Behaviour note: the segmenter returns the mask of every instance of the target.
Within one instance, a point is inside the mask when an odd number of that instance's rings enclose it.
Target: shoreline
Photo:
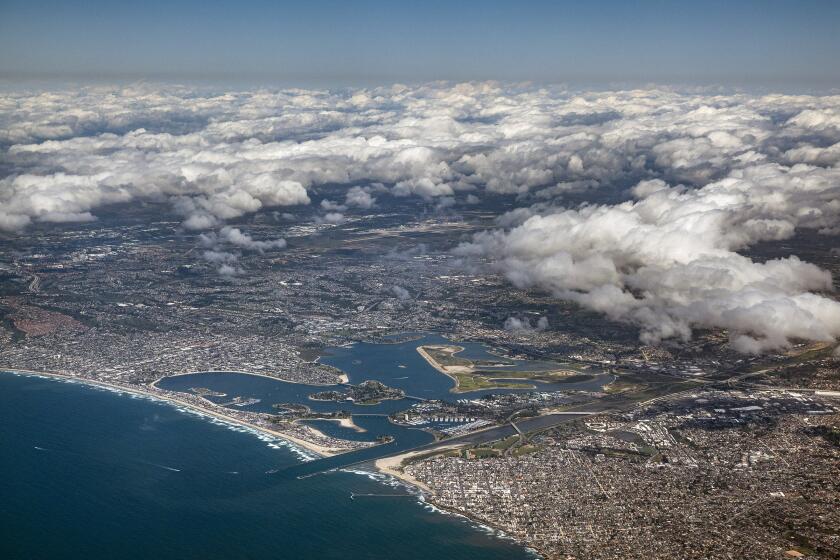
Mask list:
[[[349,383],[349,379],[346,373],[340,374],[338,383],[329,384],[323,383],[303,383],[261,373],[233,370],[204,370],[200,371],[192,371],[162,376],[148,385],[158,388],[156,384],[162,380],[168,378],[178,377],[201,374],[230,373],[261,377],[281,382],[320,387],[327,387]]]
[[[383,474],[391,476],[420,490],[426,496],[433,496],[434,493],[430,487],[400,469],[401,465],[404,460],[421,454],[423,452],[414,451],[410,451],[396,455],[381,458],[374,461],[374,466],[376,470]]]
[[[395,478],[400,482],[418,490],[421,502],[443,514],[460,517],[479,528],[492,531],[496,537],[510,540],[530,551],[538,558],[545,558],[542,552],[518,538],[508,534],[505,530],[495,526],[484,520],[459,510],[453,510],[434,502],[435,492],[424,483],[401,470],[401,464],[406,459],[423,454],[423,451],[410,451],[397,455],[378,459],[374,461],[374,468],[380,473]],[[458,448],[462,445],[455,444],[439,448],[442,452]]]
[[[493,525],[488,521],[480,519],[462,511],[449,508],[436,503],[434,501],[423,499],[423,503],[442,514],[461,518],[480,529],[491,532],[495,538],[511,541],[520,546],[533,555],[535,559],[544,560],[546,557],[540,550],[518,538],[511,535],[503,529]]]
[[[461,390],[459,379],[446,368],[463,368],[460,373],[475,375],[477,370],[475,366],[443,366],[430,354],[426,350],[422,344],[415,349],[427,363],[437,371],[453,380],[454,386],[448,392],[456,394],[464,394],[481,390],[505,389],[510,388],[502,385],[477,389]],[[505,373],[517,373],[513,372],[498,371],[498,376],[485,376],[483,370],[481,376],[492,382],[513,382],[524,386],[516,389],[539,390],[539,384],[543,380],[535,380],[528,377],[505,377]],[[563,383],[563,378],[568,378],[577,375],[591,375],[594,379],[601,373],[588,374],[570,369],[559,369],[555,370],[545,370],[545,374],[562,374],[558,380],[549,382],[558,384]],[[453,344],[451,348],[459,348],[452,355],[464,350],[464,347]]]
[[[165,391],[154,386],[157,380],[148,385],[156,390],[152,390],[142,385],[125,385],[61,373],[10,368],[0,368],[0,373],[4,372],[14,374],[50,378],[74,382],[95,387],[105,388],[156,400],[187,409],[196,413],[208,416],[225,423],[247,428],[259,433],[280,439],[314,454],[321,458],[330,457],[351,451],[351,449],[341,451],[304,440],[295,436],[281,431],[275,430],[211,409],[209,405],[205,406],[199,406],[194,403],[166,394],[162,394],[156,391]],[[213,408],[224,408],[217,406]],[[306,427],[318,431],[311,427]]]
[[[353,422],[352,416],[348,418],[308,418],[304,421],[322,421],[337,422],[340,426],[344,428],[353,430],[359,433],[364,433],[368,431]],[[317,431],[317,428],[311,428],[314,429]]]
[[[416,351],[421,355],[428,364],[441,373],[453,380],[455,386],[450,389],[450,392],[457,393],[460,385],[459,380],[448,372],[445,367],[441,365],[426,351],[424,346],[416,346]]]
[[[201,416],[208,417],[232,426],[244,427],[258,434],[266,435],[285,441],[291,446],[301,448],[322,458],[336,456],[353,450],[336,451],[282,432],[274,430],[188,402],[157,391],[165,391],[154,386],[162,377],[146,385],[123,385],[111,382],[75,376],[64,373],[0,367],[0,373],[50,379],[71,382],[137,396],[191,411]],[[422,502],[444,514],[462,517],[479,528],[485,528],[498,533],[497,537],[509,539],[526,548],[535,552],[538,558],[543,558],[540,552],[484,521],[463,512],[450,510],[433,502],[434,493],[426,484],[399,469],[404,459],[423,453],[418,451],[410,451],[398,455],[376,459],[373,464],[376,471],[387,476],[390,476],[420,492]],[[454,444],[440,449],[442,451],[458,448],[459,445]],[[213,373],[211,372],[192,372],[172,375],[188,375],[192,373]],[[332,419],[339,422],[346,420],[352,423],[352,419]],[[306,426],[315,431],[319,431],[311,426]],[[211,401],[201,398],[212,405]],[[255,375],[246,372],[235,372]],[[363,429],[353,424],[356,428]]]
[[[450,373],[446,368],[463,368],[460,372],[465,374],[474,375],[476,370],[474,366],[443,366],[426,351],[423,345],[416,347],[416,351],[421,355],[427,363],[439,372],[453,380],[454,386],[448,392],[456,394],[464,394],[482,390],[505,389],[502,385],[476,389],[462,390],[460,382],[458,378]],[[538,387],[532,384],[527,387],[518,387],[521,389],[536,390]],[[462,346],[453,345],[453,348],[461,349],[453,353],[453,355],[464,350]],[[488,377],[488,381],[497,381],[504,378],[494,378]],[[532,381],[526,378],[524,381]],[[523,381],[522,385],[526,385]]]

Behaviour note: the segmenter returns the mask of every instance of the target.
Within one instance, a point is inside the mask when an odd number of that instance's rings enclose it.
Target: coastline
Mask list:
[[[469,393],[480,389],[461,390],[460,380],[449,372],[456,370],[448,368],[460,368],[457,372],[472,375],[475,371],[474,366],[443,366],[426,351],[423,345],[416,347],[416,351],[422,356],[427,363],[439,372],[453,380],[454,386],[448,392],[458,394]],[[504,385],[494,386],[490,386],[482,389],[505,389]],[[465,350],[462,346],[453,345],[452,347],[461,349],[455,353]],[[532,384],[528,386],[532,391],[538,388]],[[496,378],[486,378],[491,381],[496,381]],[[519,388],[526,388],[522,382],[523,387]]]
[[[434,494],[430,487],[400,469],[401,464],[405,459],[421,454],[415,451],[378,459],[374,463],[376,470],[383,474],[391,476],[420,490],[426,496],[433,496]]]
[[[201,371],[195,371],[185,372],[162,376],[149,384],[151,386],[157,388],[156,384],[163,379],[168,378],[210,373],[230,373],[261,377],[281,382],[320,387],[328,387],[336,385],[350,383],[347,374],[343,373],[339,375],[339,380],[336,384],[318,383],[303,383],[261,373],[233,370],[203,370]]]
[[[499,538],[508,539],[522,546],[533,553],[536,558],[544,558],[543,554],[537,549],[518,538],[510,535],[502,529],[491,524],[487,521],[476,517],[468,513],[458,510],[453,510],[438,504],[434,500],[434,491],[424,483],[403,471],[400,466],[404,460],[423,453],[414,450],[397,455],[378,459],[374,463],[375,469],[380,473],[394,478],[404,484],[416,489],[420,492],[420,501],[435,510],[446,515],[451,515],[463,518],[478,527],[492,532]],[[458,448],[460,445],[453,445],[440,448],[440,452]]]
[[[64,373],[0,367],[0,373],[45,378],[82,384],[146,398],[191,411],[201,416],[209,417],[230,425],[244,427],[254,432],[276,438],[323,458],[339,455],[353,449],[337,451],[299,438],[295,436],[218,412],[208,407],[215,406],[212,402],[202,398],[208,405],[203,407],[173,396],[154,386],[160,379],[153,381],[148,386],[123,384],[75,376]],[[383,475],[390,476],[419,491],[421,501],[441,513],[462,517],[477,526],[495,532],[498,537],[512,540],[534,552],[538,558],[542,558],[541,554],[518,539],[509,535],[502,530],[464,512],[450,510],[433,502],[434,493],[430,487],[400,469],[402,460],[421,454],[417,451],[410,451],[397,455],[374,460],[374,468]],[[443,451],[458,448],[458,444],[439,448]],[[317,432],[317,428],[307,427]],[[175,375],[189,375],[185,373]]]
[[[441,364],[421,345],[415,348],[419,355],[434,369],[453,380],[455,386],[450,389],[450,393],[462,394],[484,389],[504,389],[508,387],[497,382],[508,382],[512,381],[519,385],[515,388],[534,390],[539,390],[538,381],[527,377],[516,377],[515,372],[511,378],[504,375],[511,372],[498,371],[498,375],[489,375],[482,369],[480,375],[490,382],[496,382],[494,386],[466,390],[462,390],[458,377],[452,373],[476,374],[477,369],[473,366],[445,366]],[[559,375],[560,379],[554,383],[563,383],[563,378],[567,378],[582,374],[581,372],[570,369],[557,369],[555,370],[545,370],[545,374]],[[459,348],[453,354],[463,351],[464,347],[452,344],[451,348]]]
[[[416,347],[416,351],[423,357],[426,362],[439,372],[453,380],[455,386],[449,392],[458,392],[460,384],[458,379],[447,371],[445,367],[441,365],[426,351],[423,345]]]
[[[69,375],[64,373],[27,370],[12,368],[0,368],[0,373],[4,372],[14,374],[51,378],[79,383],[91,386],[114,390],[161,401],[196,412],[233,425],[244,427],[268,436],[277,438],[304,449],[320,457],[331,457],[351,450],[339,450],[328,448],[281,431],[275,430],[211,409],[209,405],[205,406],[199,406],[193,403],[159,391],[164,391],[153,384],[160,380],[148,384],[153,390],[141,385],[126,385]]]
[[[444,515],[449,515],[462,518],[477,527],[492,534],[497,538],[511,541],[520,546],[533,555],[535,559],[542,560],[547,558],[540,550],[518,538],[509,534],[505,530],[493,525],[489,522],[459,510],[451,509],[424,498],[422,501],[433,510]]]

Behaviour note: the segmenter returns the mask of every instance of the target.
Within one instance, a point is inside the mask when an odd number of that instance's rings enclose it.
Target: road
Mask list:
[[[517,435],[532,435],[587,416],[601,413],[612,414],[623,413],[661,400],[672,399],[683,394],[694,392],[705,386],[717,384],[737,383],[762,371],[735,375],[725,380],[692,380],[691,386],[642,401],[627,400],[622,402],[607,398],[580,405],[565,411],[525,418],[514,422],[512,420],[504,424],[406,449],[393,450],[383,446],[381,455],[373,456],[368,455],[373,449],[368,450],[363,458],[348,456],[346,462],[342,462],[342,456],[333,457],[307,463],[305,468],[295,469],[299,475],[310,476],[323,472],[365,465],[370,468],[375,460],[410,452],[429,453],[441,448],[454,446],[473,446],[500,440]]]

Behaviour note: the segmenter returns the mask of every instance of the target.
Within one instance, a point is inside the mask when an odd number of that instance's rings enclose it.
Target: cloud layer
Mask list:
[[[219,230],[208,243],[258,251],[280,247],[223,226],[225,221],[267,208],[310,204],[310,190],[321,185],[346,185],[342,198],[321,202],[320,222],[343,223],[347,212],[373,209],[385,197],[420,197],[443,209],[457,203],[478,204],[491,193],[517,196],[522,207],[500,218],[498,231],[485,233],[458,248],[459,254],[487,257],[518,286],[540,286],[615,318],[639,324],[648,343],[672,336],[688,337],[695,326],[729,328],[734,346],[751,353],[784,346],[792,339],[832,340],[840,336],[840,307],[823,293],[832,289],[830,274],[795,257],[758,263],[742,255],[755,242],[790,238],[799,227],[840,234],[840,96],[752,95],[666,89],[587,91],[475,83],[328,91],[307,90],[212,92],[173,87],[92,88],[45,92],[2,92],[0,101],[0,229],[19,232],[31,223],[94,220],[99,206],[137,200],[168,201],[189,230]],[[564,195],[622,191],[632,187],[631,201],[564,208]]]
[[[19,230],[34,220],[52,222],[93,220],[98,206],[141,199],[168,199],[183,216],[185,228],[204,229],[219,226],[223,221],[265,208],[309,203],[308,188],[322,184],[347,184],[345,205],[366,209],[376,204],[372,185],[380,184],[394,196],[447,197],[469,190],[474,203],[482,190],[523,195],[535,190],[537,199],[550,200],[560,194],[654,177],[699,187],[751,162],[835,166],[840,159],[840,97],[687,94],[664,89],[594,92],[478,84],[403,86],[334,92],[310,90],[210,92],[173,87],[88,88],[80,90],[43,92],[5,92],[0,95],[0,145],[4,175],[0,188],[0,229]]]
[[[596,205],[533,216],[514,229],[485,232],[456,250],[463,255],[488,255],[516,286],[542,286],[562,297],[622,320],[628,320],[642,325],[644,342],[655,342],[670,336],[690,337],[692,326],[729,328],[735,347],[748,353],[786,346],[794,338],[829,341],[840,337],[840,302],[811,292],[832,290],[831,274],[794,256],[757,264],[736,251],[759,241],[789,238],[797,227],[832,228],[840,214],[840,172],[765,164],[732,171],[727,177],[697,190],[670,186],[660,180],[641,182],[634,189],[637,200],[615,205]]]

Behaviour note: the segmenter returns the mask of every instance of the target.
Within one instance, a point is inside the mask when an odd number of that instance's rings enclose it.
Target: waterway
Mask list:
[[[303,479],[282,474],[301,464],[299,456],[282,442],[202,417],[169,404],[74,383],[2,373],[0,377],[0,528],[0,558],[9,559],[232,559],[384,559],[520,560],[532,555],[508,540],[500,539],[461,518],[434,512],[403,488],[391,488],[367,476],[343,472],[333,472]],[[353,494],[400,494],[405,497],[349,497]]]
[[[320,460],[315,464],[299,465],[289,470],[288,475],[302,476],[316,472],[371,460],[423,445],[433,441],[433,436],[428,432],[395,424],[388,420],[388,415],[408,408],[417,401],[409,398],[383,401],[375,405],[365,405],[344,401],[316,401],[308,398],[314,392],[345,389],[340,385],[320,386],[286,382],[271,378],[235,372],[205,372],[164,378],[157,383],[159,388],[192,394],[194,388],[205,388],[225,395],[206,397],[211,401],[222,404],[237,396],[260,401],[248,406],[230,406],[237,409],[264,412],[274,412],[273,404],[290,403],[306,404],[315,412],[349,411],[355,424],[365,429],[363,433],[339,426],[337,422],[316,421],[311,424],[331,436],[361,441],[373,441],[379,436],[392,436],[393,442]],[[492,389],[453,394],[454,381],[431,366],[416,350],[418,346],[434,344],[456,344],[465,348],[461,354],[471,359],[491,360],[509,365],[497,367],[502,377],[504,371],[540,370],[557,369],[558,364],[504,359],[489,353],[487,347],[479,343],[453,342],[439,335],[421,335],[408,341],[395,343],[356,343],[345,347],[329,348],[320,361],[344,371],[348,375],[349,383],[356,384],[366,380],[377,380],[391,387],[402,389],[407,396],[425,399],[442,399],[477,398],[487,394],[531,391],[535,389]],[[533,382],[537,389],[543,391],[577,390],[598,391],[612,379],[612,375],[596,370],[585,370],[586,380],[550,383]]]

